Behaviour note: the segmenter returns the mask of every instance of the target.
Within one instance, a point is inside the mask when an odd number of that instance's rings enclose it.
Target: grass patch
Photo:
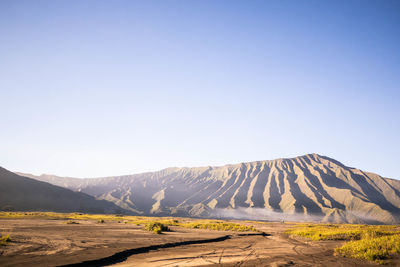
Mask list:
[[[311,239],[316,241],[321,240],[359,240],[365,238],[372,238],[379,237],[387,235],[391,235],[396,232],[396,227],[383,225],[383,226],[358,225],[340,224],[323,224],[319,225],[315,224],[306,225],[298,225],[293,228],[284,232],[287,234]]]
[[[395,235],[377,237],[373,238],[364,238],[360,240],[352,241],[348,242],[341,247],[335,249],[335,255],[340,255],[342,256],[368,260],[383,264],[384,260],[388,259],[394,255],[400,253],[400,234],[393,234]]]
[[[284,232],[287,234],[307,238],[318,241],[319,240],[342,240],[349,241],[342,246],[335,249],[335,255],[373,261],[383,264],[385,260],[389,259],[394,255],[400,253],[400,231],[399,226],[383,225],[359,225],[337,224],[310,224],[306,225],[297,225],[293,228]]]
[[[9,242],[11,242],[11,239],[9,235],[5,235],[1,236],[0,234],[0,246],[4,246],[5,245]]]
[[[178,225],[186,228],[197,229],[205,229],[209,230],[226,231],[232,231],[245,232],[249,231],[253,232],[257,232],[257,231],[254,227],[254,226],[243,225],[235,223],[226,222],[220,221],[216,221],[212,222],[193,222],[185,223]]]
[[[195,229],[203,229],[223,231],[234,231],[247,232],[245,231],[257,232],[257,230],[252,226],[245,225],[218,220],[180,219],[179,220],[173,217],[157,217],[135,216],[128,216],[109,214],[94,214],[72,213],[41,212],[40,212],[0,212],[0,218],[5,219],[37,219],[60,220],[67,220],[67,224],[74,224],[68,222],[71,221],[78,223],[79,220],[91,220],[98,223],[115,222],[115,223],[122,222],[125,224],[134,224],[145,227],[149,224],[159,223],[167,227],[174,226]]]
[[[161,234],[163,232],[169,232],[170,230],[171,229],[167,226],[159,222],[151,222],[146,224],[144,229],[148,231],[151,231],[157,234]]]
[[[160,223],[169,226],[178,226],[180,225],[178,220],[174,219],[170,219],[162,218],[158,219],[153,217],[141,217],[138,219],[129,221],[128,223],[132,223],[137,225],[138,226],[142,225],[146,225],[150,223]]]

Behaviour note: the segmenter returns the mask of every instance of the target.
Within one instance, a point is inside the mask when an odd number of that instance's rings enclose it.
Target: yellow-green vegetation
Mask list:
[[[199,221],[201,222],[195,222],[183,223],[179,225],[186,228],[199,229],[217,230],[220,231],[232,231],[247,232],[245,231],[257,232],[257,231],[254,227],[254,226],[243,225],[235,223],[226,222],[220,221],[209,221],[203,222]]]
[[[380,263],[384,263],[383,260],[387,259],[396,254],[400,253],[400,234],[398,233],[396,234],[390,235],[372,238],[364,238],[360,240],[352,241],[348,242],[341,247],[335,249],[335,254],[345,256],[361,259],[365,259],[373,261]]]
[[[157,234],[161,234],[162,232],[166,232],[170,231],[169,227],[159,222],[151,222],[146,224],[144,229],[148,231],[151,231]]]
[[[170,219],[161,217],[159,219],[152,217],[138,217],[136,218],[138,219],[129,221],[128,223],[132,223],[138,225],[146,225],[150,223],[159,223],[163,224],[167,226],[178,226],[180,225],[178,220],[174,219]]]
[[[98,223],[115,222],[122,222],[125,224],[135,224],[139,226],[142,225],[145,227],[150,224],[158,223],[168,227],[173,226],[197,229],[203,229],[225,231],[242,231],[240,232],[248,231],[257,232],[257,230],[252,226],[219,220],[182,219],[177,219],[173,217],[157,217],[135,216],[128,216],[108,214],[93,214],[71,213],[40,212],[0,212],[0,218],[7,219],[39,219],[62,220],[67,220],[67,224],[72,224],[69,221],[78,223],[79,220],[90,220]]]
[[[72,213],[67,213],[45,212],[0,212],[0,219],[35,219],[58,220],[91,220],[99,223],[102,219],[105,222],[117,222],[121,221],[125,223],[145,224],[151,221],[157,221],[162,223],[166,223],[172,225],[177,225],[177,220],[172,217],[157,217],[135,216],[129,216],[110,214],[94,214]]]
[[[397,227],[384,225],[379,226],[365,225],[334,224],[307,224],[309,225],[300,224],[291,229],[290,229],[285,232],[290,235],[294,235],[302,237],[309,238],[313,240],[359,240],[363,238],[371,238],[394,234],[393,232]]]
[[[399,226],[389,225],[360,225],[338,224],[303,224],[301,225],[297,225],[293,228],[286,231],[287,234],[294,235],[315,240],[344,240],[349,241],[342,246],[335,249],[335,255],[369,260],[384,264],[383,260],[388,259],[392,256],[400,252],[400,230]]]
[[[9,235],[3,235],[5,236],[0,235],[0,246],[6,245],[8,242],[11,242],[11,239]]]
[[[135,220],[128,223],[134,223],[138,225],[145,225],[145,227],[150,224],[161,224],[167,226],[175,226],[194,229],[202,229],[224,231],[240,231],[242,232],[247,231],[258,232],[253,226],[243,225],[235,223],[232,223],[220,220],[194,220],[192,219],[188,221],[183,221],[181,222],[176,219],[169,219],[163,218],[157,219],[150,217],[141,217],[139,220]]]

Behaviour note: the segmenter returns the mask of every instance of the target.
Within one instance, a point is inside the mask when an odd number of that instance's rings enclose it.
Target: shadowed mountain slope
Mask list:
[[[104,212],[108,213],[121,210],[121,208],[110,202],[102,200],[97,200],[92,196],[78,192],[74,192],[70,190],[44,182],[39,181],[18,175],[0,167],[0,209],[18,211],[43,211],[66,212],[104,213]]]
[[[348,167],[333,159],[315,154],[310,154],[294,158],[261,161],[214,167],[182,168],[170,168],[155,172],[124,176],[86,179],[66,178],[49,175],[34,176],[30,177],[91,195],[113,202],[122,208],[143,214],[207,217],[230,217],[253,218],[271,220],[283,219],[288,220],[311,220],[346,223],[395,223],[400,221],[400,181],[381,177],[375,174]]]

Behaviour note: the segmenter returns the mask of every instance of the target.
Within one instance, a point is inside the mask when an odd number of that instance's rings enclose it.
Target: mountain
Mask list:
[[[82,179],[57,177],[52,175],[35,176],[24,174],[38,180],[44,181],[76,191],[82,192],[114,203],[122,208],[145,215],[166,215],[208,217],[229,217],[271,220],[298,220],[349,223],[400,223],[400,181],[386,178],[354,168],[348,167],[333,159],[315,154],[309,154],[295,158],[260,161],[215,167],[181,168],[168,168],[160,171],[124,176]]]
[[[83,193],[77,192],[47,183],[18,175],[0,167],[0,210],[13,211],[43,211],[66,212],[104,213],[121,212],[121,208],[110,202],[103,200],[97,200],[92,196]]]

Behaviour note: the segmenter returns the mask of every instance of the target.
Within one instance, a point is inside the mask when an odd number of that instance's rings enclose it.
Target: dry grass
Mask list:
[[[400,253],[400,233],[390,235],[372,238],[364,238],[360,240],[352,241],[348,242],[341,247],[335,249],[335,254],[354,258],[371,260],[380,263],[384,263],[383,260],[388,259],[394,255]]]
[[[157,217],[135,216],[124,216],[118,215],[96,214],[68,213],[42,212],[0,212],[0,218],[17,219],[22,219],[26,218],[33,219],[41,219],[64,220],[72,221],[76,222],[80,220],[91,220],[99,223],[114,222],[123,222],[126,224],[130,224],[142,225],[145,227],[149,224],[159,223],[168,227],[173,226],[195,229],[203,229],[223,231],[240,231],[242,232],[247,231],[258,232],[253,226],[244,225],[220,220],[181,219],[179,220],[173,217]]]
[[[257,230],[253,227],[255,226],[242,225],[240,224],[221,221],[201,221],[199,222],[192,222],[180,224],[179,226],[187,228],[198,229],[216,230],[221,231],[233,231],[246,232],[248,231],[253,232],[257,232]]]
[[[290,235],[294,235],[307,238],[314,240],[359,240],[363,238],[371,238],[394,234],[392,233],[397,230],[395,226],[380,225],[382,226],[360,225],[338,224],[310,224],[306,225],[302,224],[303,225],[298,225],[293,228],[286,231],[286,233]]]
[[[293,228],[286,231],[286,234],[298,236],[315,240],[345,240],[349,241],[339,248],[335,248],[335,255],[373,261],[380,263],[385,263],[385,260],[389,259],[394,255],[400,253],[400,231],[399,226],[383,225],[376,226],[370,225],[327,224],[310,224],[306,225],[298,225]]]

